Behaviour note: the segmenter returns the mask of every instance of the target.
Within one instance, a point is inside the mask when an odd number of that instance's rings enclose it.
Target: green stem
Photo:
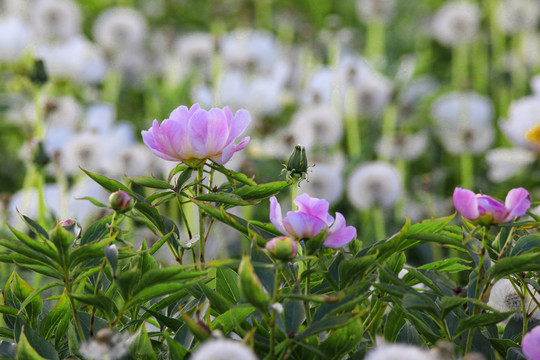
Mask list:
[[[273,359],[275,358],[275,337],[276,317],[277,313],[276,309],[272,306],[272,312],[270,322],[270,358]],[[280,280],[282,263],[278,262],[276,265],[274,283],[274,287],[272,303],[273,304],[277,303],[278,299],[278,296]]]
[[[202,208],[198,207],[199,223],[199,269],[202,270],[204,269],[204,265],[205,257],[204,259],[205,247],[205,232],[204,213]],[[203,166],[199,166],[197,176],[198,186],[197,195],[202,195],[204,187],[202,185],[203,177],[204,175],[203,170]]]
[[[386,237],[386,233],[384,216],[383,209],[379,206],[375,206],[371,211],[372,217],[372,221],[374,229],[375,239],[376,241],[384,239]]]
[[[462,89],[466,87],[468,79],[468,45],[458,45],[453,48],[452,61],[452,84],[455,89]]]
[[[72,293],[71,284],[69,278],[70,278],[69,274],[69,270],[68,269],[65,273],[64,284],[69,299],[73,314],[75,325],[79,335],[81,342],[83,343],[87,342],[81,325],[76,307],[73,298],[69,295]]]
[[[311,276],[310,272],[311,268],[311,260],[308,259],[306,262],[306,269],[307,275],[306,280],[305,291],[305,295],[308,296],[310,295],[310,280]],[[308,324],[311,322],[311,318],[310,305],[309,301],[305,300],[304,303],[306,319],[306,324]]]
[[[385,29],[383,21],[375,21],[367,24],[366,31],[366,54],[369,59],[377,63],[381,57],[384,56],[385,44]]]
[[[255,11],[255,15],[258,28],[265,29],[273,29],[272,8],[272,0],[254,0]]]
[[[460,155],[461,182],[461,187],[468,189],[472,189],[474,185],[474,163],[472,154],[468,153],[469,152],[465,152]]]
[[[297,196],[298,190],[298,181],[297,179],[293,179],[293,182],[291,186],[291,207],[292,211],[293,211],[297,210],[297,206],[295,205],[294,201],[298,195]]]
[[[359,119],[357,109],[356,96],[356,92],[353,86],[347,86],[345,94],[345,123],[347,142],[347,149],[349,156],[353,159],[359,158],[361,154],[361,136],[360,132]]]

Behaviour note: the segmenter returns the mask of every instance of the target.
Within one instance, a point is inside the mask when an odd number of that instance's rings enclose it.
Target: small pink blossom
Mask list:
[[[297,211],[289,211],[283,219],[280,205],[275,197],[270,197],[270,220],[277,230],[284,234],[292,237],[298,240],[303,239],[309,239],[313,238],[327,228],[326,238],[324,242],[324,246],[334,248],[339,248],[345,245],[351,241],[356,237],[356,229],[352,226],[346,226],[345,220],[342,214],[336,213],[336,219],[328,214],[329,206],[329,202],[323,199],[313,198],[304,193],[296,198],[294,202],[298,209]]]
[[[202,166],[207,159],[211,159],[220,164],[224,164],[230,160],[234,153],[243,149],[249,141],[250,137],[245,137],[237,144],[233,143],[247,127],[251,119],[249,113],[242,109],[233,114],[229,107],[220,108],[213,108],[208,111],[201,109],[197,103],[188,109],[185,105],[178,107],[170,114],[169,119],[164,119],[160,126],[157,120],[153,121],[152,127],[147,131],[142,131],[143,142],[155,155],[165,160],[182,162],[189,166],[196,167]]]
[[[540,360],[540,326],[536,326],[522,338],[522,349],[525,356],[530,360]]]
[[[479,194],[475,194],[469,190],[457,187],[454,192],[453,197],[454,205],[457,210],[464,217],[470,220],[478,222],[485,225],[505,223],[514,220],[516,217],[524,215],[530,207],[531,203],[529,192],[523,188],[513,189],[507,194],[504,205],[489,196]]]

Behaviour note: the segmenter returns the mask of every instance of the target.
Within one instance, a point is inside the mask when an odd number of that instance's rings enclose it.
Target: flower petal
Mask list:
[[[347,244],[351,241],[356,237],[356,228],[352,226],[346,226],[345,217],[340,213],[336,211],[336,218],[333,224],[329,228],[326,239],[325,238],[324,246],[332,248],[338,248],[342,247]]]
[[[328,200],[311,197],[305,193],[297,197],[294,201],[295,205],[297,205],[300,212],[308,214],[323,220],[326,222],[328,215],[329,205]]]
[[[299,239],[309,239],[314,237],[318,234],[323,230],[327,228],[326,222],[314,216],[304,213],[297,211],[291,211],[287,213],[287,216],[283,220],[283,226],[288,231],[286,232]]]
[[[269,215],[271,223],[273,224],[275,228],[283,234],[287,235],[288,233],[285,229],[283,225],[283,221],[281,209],[280,205],[275,196],[270,197],[270,211]]]
[[[249,143],[250,139],[250,137],[245,137],[237,144],[231,144],[224,148],[221,154],[218,155],[214,157],[212,157],[212,160],[216,161],[218,163],[223,165],[231,159],[235,152],[239,151],[245,148],[248,143]]]
[[[163,159],[171,161],[180,161],[182,160],[175,156],[175,153],[170,144],[167,137],[162,134],[157,120],[154,120],[151,128],[147,131],[141,131],[143,141],[148,148],[157,156]]]
[[[249,112],[243,109],[239,109],[236,113],[230,123],[228,139],[227,140],[227,145],[233,143],[237,137],[241,135],[250,123],[251,119]],[[223,112],[226,112],[225,108]],[[229,111],[231,110],[227,108]]]
[[[531,205],[530,195],[528,191],[522,187],[510,190],[506,197],[505,201],[505,205],[509,212],[507,221],[513,220],[517,216],[521,216],[525,214]]]
[[[487,213],[491,214],[492,218],[492,223],[503,223],[507,221],[506,219],[508,214],[508,210],[503,204],[489,196],[483,195],[475,197],[477,198],[478,209],[481,217]]]
[[[453,202],[455,207],[460,214],[464,217],[468,219],[473,220],[477,219],[480,215],[477,199],[476,195],[471,191],[467,189],[463,189],[457,186],[453,194]]]

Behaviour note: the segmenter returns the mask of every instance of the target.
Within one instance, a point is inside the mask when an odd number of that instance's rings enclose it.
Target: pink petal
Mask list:
[[[236,113],[230,123],[229,134],[227,141],[227,145],[233,143],[237,137],[241,135],[250,123],[251,119],[249,112],[243,109],[239,109]]]
[[[188,128],[189,140],[190,141],[193,158],[197,158],[202,159],[206,158],[212,155],[207,152],[206,145],[208,130],[208,119],[209,115],[207,111],[202,109],[199,109],[194,113],[189,122]]]
[[[328,201],[324,199],[312,198],[308,194],[304,193],[297,197],[294,201],[295,205],[297,205],[299,211],[313,216],[323,220],[326,222],[328,215],[329,205]]]
[[[475,194],[470,190],[464,189],[457,187],[454,192],[453,197],[453,202],[455,207],[460,214],[464,217],[468,219],[473,220],[477,219],[480,215],[478,207],[477,198]]]
[[[335,221],[328,231],[324,246],[332,248],[338,248],[342,247],[347,244],[351,241],[356,237],[356,228],[352,226],[346,226],[345,219],[341,213],[337,212]]]
[[[239,151],[245,148],[248,143],[249,143],[250,139],[250,137],[245,137],[237,144],[231,144],[224,148],[221,154],[218,155],[214,157],[212,157],[212,160],[216,161],[218,163],[223,165],[231,159],[235,152]]]
[[[283,221],[281,209],[280,205],[275,196],[270,197],[270,210],[269,217],[271,222],[277,230],[286,235],[288,234],[283,225]]]
[[[522,187],[510,190],[506,197],[505,201],[505,205],[509,212],[507,221],[513,220],[517,216],[521,216],[525,214],[531,205],[530,195],[528,191]]]
[[[314,237],[318,234],[323,230],[327,228],[326,222],[318,218],[308,214],[297,211],[291,211],[287,213],[287,216],[283,220],[283,225],[289,234],[294,236],[299,239],[309,239]]]
[[[162,135],[161,133],[158,121],[154,120],[151,128],[147,131],[141,131],[143,141],[148,148],[157,156],[163,159],[171,161],[179,161],[182,159],[178,159],[167,138]]]
[[[213,155],[220,153],[226,145],[229,134],[229,130],[227,122],[225,115],[221,109],[214,108],[209,111],[207,121],[206,148],[206,153]]]
[[[540,359],[540,326],[536,326],[522,338],[522,349],[524,354],[527,358],[532,360],[536,360]]]

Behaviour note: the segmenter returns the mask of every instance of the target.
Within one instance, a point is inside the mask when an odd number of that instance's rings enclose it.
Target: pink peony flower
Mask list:
[[[224,164],[230,160],[234,153],[243,149],[249,141],[250,137],[245,137],[237,144],[233,143],[246,128],[251,120],[249,113],[242,109],[233,114],[228,106],[222,109],[213,108],[208,111],[201,109],[197,103],[190,108],[183,106],[178,107],[170,114],[169,119],[165,119],[160,126],[157,120],[153,121],[152,127],[147,131],[142,131],[143,142],[155,155],[165,160],[181,162],[189,166],[196,167],[202,166],[207,159],[211,159],[220,164]]]
[[[352,226],[346,226],[345,220],[342,214],[336,213],[336,219],[328,214],[329,206],[329,202],[323,199],[313,198],[304,193],[296,198],[294,202],[298,209],[297,211],[289,211],[283,219],[280,205],[275,197],[270,197],[270,220],[277,230],[284,234],[299,240],[302,239],[310,239],[314,237],[322,231],[328,229],[324,243],[324,246],[332,248],[339,248],[345,245],[351,241],[356,237],[356,229]]]
[[[469,220],[476,221],[484,225],[505,223],[513,220],[518,216],[524,215],[529,208],[531,204],[530,196],[527,190],[523,188],[512,189],[507,195],[505,200],[505,204],[500,203],[489,196],[476,194],[469,190],[457,187],[454,192],[453,197],[454,206],[461,215]]]
[[[525,356],[530,360],[540,360],[540,326],[536,326],[522,338],[522,349]]]

